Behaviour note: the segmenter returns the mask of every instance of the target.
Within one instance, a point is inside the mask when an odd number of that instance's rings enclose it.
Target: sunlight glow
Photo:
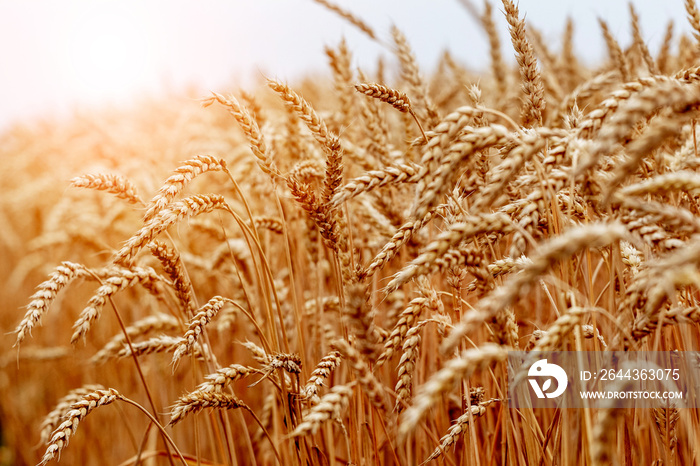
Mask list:
[[[59,45],[63,85],[78,94],[85,103],[116,102],[139,93],[152,91],[158,84],[159,77],[158,66],[158,57],[159,49],[157,37],[148,30],[149,19],[146,10],[135,8],[127,9],[114,2],[102,2],[98,1],[90,4],[85,10],[73,16],[70,26],[63,37],[58,38]]]

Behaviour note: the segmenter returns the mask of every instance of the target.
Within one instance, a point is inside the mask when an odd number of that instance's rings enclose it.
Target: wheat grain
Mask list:
[[[225,410],[242,408],[248,410],[248,406],[235,396],[212,392],[196,391],[179,398],[171,409],[169,425],[174,425],[180,422],[187,416],[198,412],[206,408],[221,410]]]

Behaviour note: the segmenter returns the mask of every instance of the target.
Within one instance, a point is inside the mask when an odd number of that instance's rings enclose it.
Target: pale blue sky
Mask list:
[[[329,11],[310,0],[203,0],[195,2],[183,0],[68,0],[61,2],[49,0],[0,0],[0,130],[16,119],[24,120],[40,115],[65,114],[76,105],[98,106],[105,102],[125,102],[137,95],[157,95],[165,89],[176,90],[192,84],[205,93],[209,90],[228,91],[234,83],[247,83],[262,73],[291,81],[307,72],[326,72],[323,45],[336,45],[344,35],[353,53],[356,65],[372,68],[380,54],[390,58],[390,53]],[[405,32],[422,66],[429,69],[446,46],[470,68],[485,69],[488,65],[488,45],[481,29],[458,0],[346,1],[338,0],[339,4],[363,18],[388,42],[392,22]],[[576,51],[590,63],[599,60],[603,53],[603,44],[596,17],[605,18],[619,42],[629,43],[628,2],[615,0],[520,0],[520,10],[556,48],[568,15],[576,19]],[[689,30],[682,0],[662,1],[634,0],[641,17],[643,32],[653,53],[657,50],[669,19],[676,19],[676,33]],[[501,30],[504,56],[512,57],[500,2],[493,0]],[[470,0],[481,11],[481,0]]]

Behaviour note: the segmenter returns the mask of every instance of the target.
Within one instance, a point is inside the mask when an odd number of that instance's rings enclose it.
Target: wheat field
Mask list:
[[[511,350],[634,351],[698,351],[700,266],[700,158],[695,127],[700,105],[700,14],[694,0],[684,0],[692,35],[677,35],[671,22],[659,50],[648,50],[637,12],[630,6],[631,39],[616,37],[601,19],[599,31],[608,47],[605,61],[586,67],[574,54],[572,20],[556,45],[547,43],[511,0],[483,4],[478,17],[490,45],[490,62],[475,73],[445,51],[433,73],[420,69],[409,39],[398,27],[377,32],[354,14],[326,1],[317,0],[393,54],[370,69],[356,69],[352,51],[344,40],[326,48],[329,73],[293,83],[271,78],[249,89],[221,89],[207,95],[174,95],[125,108],[14,127],[0,137],[0,240],[3,349],[0,359],[0,464],[229,465],[363,465],[386,464],[506,465],[699,465],[700,417],[696,410],[663,405],[647,409],[512,409],[508,405],[506,357]],[[510,37],[498,37],[497,23],[507,22]]]

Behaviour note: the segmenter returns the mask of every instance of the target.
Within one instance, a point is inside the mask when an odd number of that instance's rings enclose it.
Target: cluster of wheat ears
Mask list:
[[[700,99],[700,14],[694,0],[684,1],[693,36],[674,35],[672,22],[655,57],[649,51],[631,6],[631,45],[622,47],[603,20],[599,21],[610,59],[597,68],[584,67],[573,52],[573,21],[566,25],[561,45],[555,52],[509,0],[496,8],[487,2],[478,16],[490,43],[491,69],[470,73],[445,51],[431,77],[423,77],[407,38],[394,26],[387,41],[352,13],[318,0],[395,55],[398,73],[382,61],[373,71],[356,69],[346,42],[326,49],[333,82],[302,82],[292,87],[272,78],[254,92],[215,93],[198,102],[146,103],[141,110],[15,130],[4,136],[2,185],[14,201],[1,204],[4,292],[25,299],[24,315],[2,316],[16,347],[0,360],[0,414],[5,462],[46,464],[61,457],[70,464],[416,464],[432,461],[443,464],[699,464],[700,413],[664,405],[649,409],[539,410],[509,408],[505,360],[510,350],[696,350],[699,333],[700,239],[700,164],[695,129]],[[507,21],[517,65],[503,59],[496,25],[500,14]],[[57,186],[56,176],[72,172],[71,187],[89,191]]]

